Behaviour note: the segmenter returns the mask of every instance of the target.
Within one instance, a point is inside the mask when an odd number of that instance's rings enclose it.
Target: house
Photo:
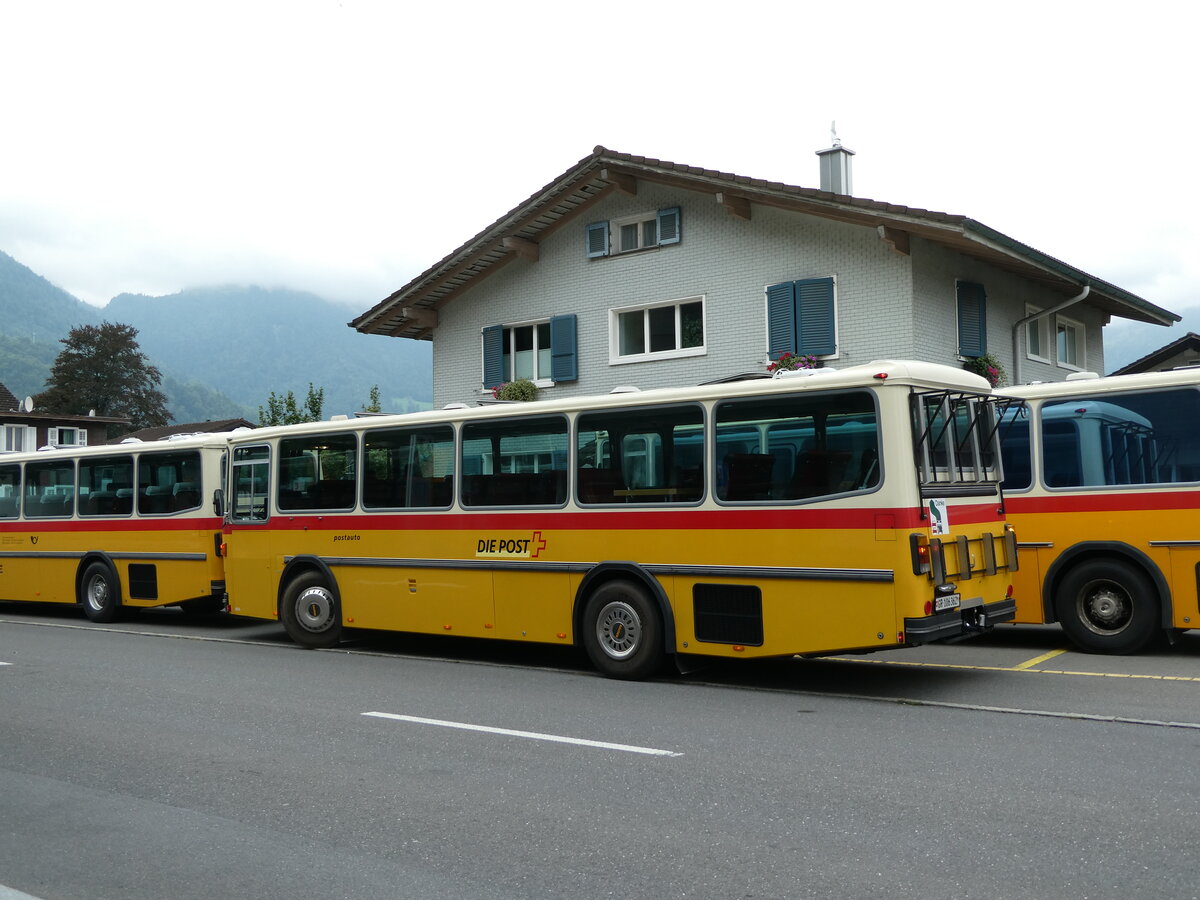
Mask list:
[[[132,439],[143,441],[154,441],[168,439],[173,436],[179,436],[227,432],[237,429],[256,427],[245,418],[232,418],[221,420],[213,420],[197,423],[179,424],[146,428],[122,435],[110,442],[115,443]]]
[[[106,441],[108,425],[129,425],[129,418],[94,416],[77,416],[35,412],[31,400],[19,401],[4,385],[0,383],[0,453],[34,450],[46,446],[65,446],[102,444]]]
[[[1062,379],[1075,370],[1103,371],[1102,329],[1114,316],[1168,326],[1179,316],[964,216],[852,197],[851,152],[837,144],[820,153],[821,189],[805,188],[598,148],[387,298],[349,323],[360,332],[433,341],[434,405],[488,398],[493,385],[526,376],[546,395],[605,392],[627,383],[641,387],[693,384],[751,370],[759,371],[785,351],[815,357],[819,365],[839,367],[880,358],[909,358],[957,365],[983,356],[1000,362],[1012,382]]]
[[[1172,370],[1176,368],[1200,366],[1200,336],[1193,332],[1189,332],[1183,336],[1144,356],[1116,370],[1112,374],[1119,375]]]

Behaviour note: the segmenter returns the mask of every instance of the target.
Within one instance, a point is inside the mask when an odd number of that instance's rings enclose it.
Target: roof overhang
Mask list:
[[[428,340],[436,326],[438,309],[515,258],[536,259],[538,243],[612,191],[635,192],[638,179],[710,195],[733,216],[749,219],[756,204],[876,229],[882,239],[899,252],[908,252],[912,237],[925,239],[1041,284],[1066,296],[1075,296],[1084,285],[1091,287],[1087,304],[1114,316],[1167,326],[1181,317],[966,217],[891,204],[625,154],[598,147],[594,152],[387,298],[348,324],[360,332]]]

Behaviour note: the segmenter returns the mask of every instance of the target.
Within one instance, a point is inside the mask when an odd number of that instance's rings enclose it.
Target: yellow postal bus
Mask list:
[[[582,645],[601,672],[618,677],[648,676],[669,654],[748,657],[871,651],[964,637],[1012,617],[1011,576],[1017,542],[1000,517],[997,417],[984,380],[959,370],[933,364],[891,362],[684,388],[474,407],[256,430],[230,436],[225,564],[232,613],[282,621],[292,639],[311,648],[336,644],[344,626]]]
[[[1197,588],[1200,572],[1200,368],[1165,373],[1104,377],[1081,373],[1066,381],[1007,388],[1003,392],[1022,401],[1007,411],[1001,428],[1007,514],[1021,536],[1020,573],[1015,579],[1018,623],[1058,622],[1075,645],[1090,652],[1133,653],[1160,637],[1200,625]]]
[[[222,609],[225,591],[220,546],[223,511],[218,507],[226,438],[212,435],[180,440],[84,447],[0,455],[0,599],[80,604],[89,619],[102,623],[115,619],[124,607],[184,606],[197,611]]]

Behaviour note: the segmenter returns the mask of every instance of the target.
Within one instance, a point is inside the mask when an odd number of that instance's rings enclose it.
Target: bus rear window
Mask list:
[[[175,451],[177,452],[149,453],[141,456],[138,462],[138,514],[165,514],[198,508],[201,502],[200,455],[198,451]]]
[[[878,417],[871,392],[857,391],[851,393],[757,398],[726,401],[718,405],[716,416],[716,496],[721,501],[788,501],[814,498],[876,488],[880,482]]]

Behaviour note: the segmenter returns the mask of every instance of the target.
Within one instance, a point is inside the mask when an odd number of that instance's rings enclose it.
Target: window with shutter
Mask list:
[[[585,230],[585,250],[587,258],[596,258],[681,243],[681,208],[674,207],[666,209],[624,217],[605,222],[590,223]]]
[[[981,284],[963,281],[958,281],[956,290],[959,346],[958,351],[961,356],[974,358],[987,354],[986,315],[986,292]]]
[[[806,356],[834,356],[837,352],[836,304],[835,281],[831,276],[780,283],[766,287],[768,344],[768,358],[775,359],[788,352]]]
[[[484,388],[489,390],[510,381],[528,379],[542,386],[577,379],[576,315],[570,314],[530,323],[487,326],[482,331]]]

